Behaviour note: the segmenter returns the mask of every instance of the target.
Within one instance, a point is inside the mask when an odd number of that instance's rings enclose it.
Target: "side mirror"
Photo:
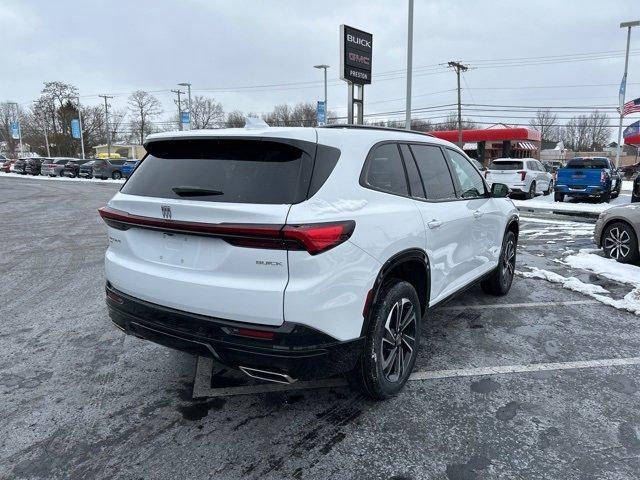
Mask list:
[[[491,187],[491,196],[495,198],[504,198],[509,196],[510,192],[510,190],[508,186],[504,184],[498,183],[493,183]]]

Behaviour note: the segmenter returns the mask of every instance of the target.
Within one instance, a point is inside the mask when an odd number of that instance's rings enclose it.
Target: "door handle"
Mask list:
[[[477,210],[473,212],[473,216],[476,218],[479,218],[483,216],[485,214],[482,211],[478,210]]]
[[[440,221],[435,219],[427,223],[427,226],[431,229],[439,228],[442,224],[442,221]]]

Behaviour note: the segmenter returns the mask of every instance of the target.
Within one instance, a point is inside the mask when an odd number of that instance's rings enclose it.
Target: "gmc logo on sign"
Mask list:
[[[370,65],[370,57],[365,56],[352,52],[348,52],[348,59],[351,61],[365,65]]]

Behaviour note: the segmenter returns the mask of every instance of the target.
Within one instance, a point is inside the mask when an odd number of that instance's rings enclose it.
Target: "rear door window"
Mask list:
[[[439,146],[412,144],[411,149],[413,153],[420,172],[426,193],[426,198],[430,200],[443,200],[456,198],[455,190],[452,178],[445,158]]]
[[[149,144],[148,155],[137,167],[122,189],[123,193],[143,196],[217,202],[268,204],[286,204],[297,203],[305,199],[309,188],[313,160],[309,152],[315,151],[315,143],[299,148],[293,144],[259,140],[196,140],[155,142]]]
[[[375,189],[390,193],[407,196],[408,192],[407,180],[397,144],[393,143],[388,143],[376,147],[371,153],[364,170],[363,175],[365,184]]]
[[[401,143],[400,147],[408,177],[411,196],[415,198],[426,199],[424,188],[422,182],[416,163],[408,145]]]

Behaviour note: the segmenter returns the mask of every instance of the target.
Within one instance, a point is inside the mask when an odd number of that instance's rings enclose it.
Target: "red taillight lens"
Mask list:
[[[601,176],[600,180],[602,184],[606,183],[608,177],[606,171],[604,170],[601,171]]]
[[[273,332],[257,330],[242,328],[238,328],[233,331],[236,335],[246,337],[259,339],[270,340],[274,340],[274,334]]]
[[[527,171],[518,171],[517,174],[518,172],[521,176],[521,181],[524,181],[526,176]]]
[[[313,255],[326,251],[342,243],[348,239],[354,231],[355,225],[355,221],[344,221],[346,222],[325,223],[302,225],[285,225],[282,231],[285,241],[293,241],[304,247],[304,249]]]

